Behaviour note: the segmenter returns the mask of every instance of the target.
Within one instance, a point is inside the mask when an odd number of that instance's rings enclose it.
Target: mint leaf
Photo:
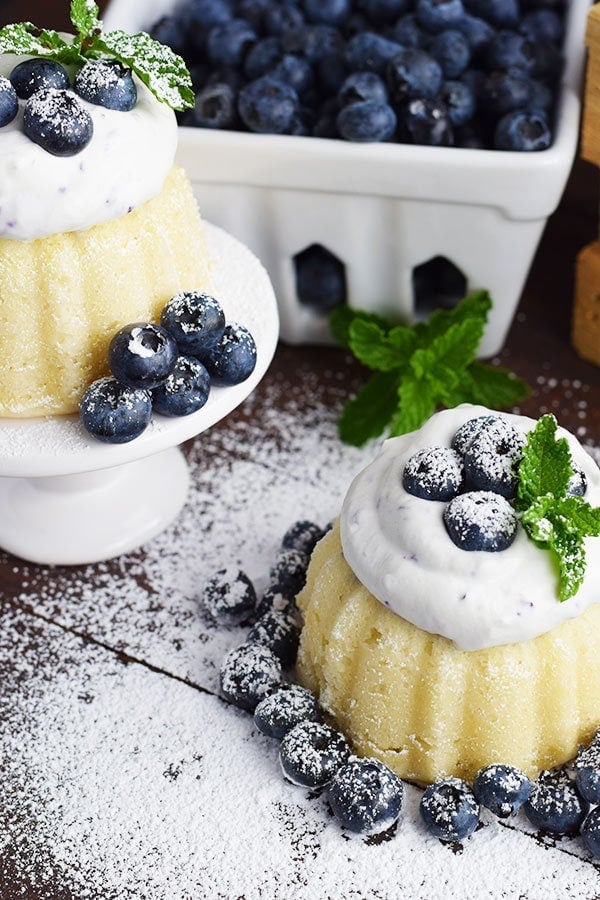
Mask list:
[[[408,433],[417,429],[429,418],[436,408],[436,396],[435,391],[430,384],[415,377],[411,372],[402,378],[397,395],[399,406],[391,422],[390,432],[392,436]]]
[[[569,481],[573,474],[570,449],[566,438],[555,439],[557,424],[554,415],[548,414],[541,417],[532,431],[528,434],[518,472],[519,477],[516,504],[517,509],[526,509],[537,498],[546,494],[551,494],[557,499],[565,496],[568,488]]]
[[[447,394],[446,402],[448,406],[452,406],[467,402],[492,408],[509,408],[519,403],[531,393],[531,389],[527,383],[504,368],[488,365],[474,360],[461,375],[454,389]]]
[[[42,55],[44,50],[44,45],[40,42],[39,33],[33,24],[29,22],[10,24],[0,29],[0,53],[5,54],[27,54]]]
[[[559,586],[558,595],[561,602],[568,600],[577,593],[585,577],[586,559],[585,547],[581,536],[558,522],[554,522],[555,532],[550,546],[558,563],[559,573]]]
[[[546,495],[536,498],[531,505],[525,511],[521,519],[521,523],[529,536],[534,542],[546,546],[552,541],[554,534],[554,527],[552,519],[547,516],[552,512],[555,500],[552,494],[546,494]]]
[[[425,346],[429,344],[436,338],[448,330],[451,326],[469,319],[479,320],[482,324],[482,330],[486,323],[488,313],[492,305],[491,299],[487,291],[477,291],[470,294],[452,309],[448,310],[438,309],[434,310],[426,323],[419,323],[414,327],[421,346]]]
[[[555,515],[564,521],[568,522],[571,529],[575,530],[583,537],[600,537],[600,507],[593,508],[582,496],[568,496],[555,504]]]
[[[334,308],[329,315],[329,323],[330,329],[334,338],[342,347],[349,348],[349,332],[351,324],[355,321],[373,322],[379,325],[382,330],[386,333],[392,329],[392,324],[377,314],[355,309],[344,304]]]
[[[398,375],[394,372],[383,372],[374,374],[354,398],[346,404],[339,422],[338,429],[340,437],[344,442],[356,446],[361,446],[370,439],[378,436],[382,433],[396,409],[398,401]]]
[[[472,360],[482,336],[483,326],[478,319],[466,319],[454,323],[445,331],[436,336],[426,348],[417,349],[412,356],[411,365],[418,377],[422,378],[426,377],[439,385],[438,396],[449,386],[456,384],[461,373]]]
[[[92,0],[72,0],[70,8],[70,18],[77,31],[78,36],[86,37],[101,29],[101,22],[99,18],[99,6]]]
[[[102,51],[115,58],[131,68],[158,99],[172,108],[181,110],[193,106],[195,100],[191,78],[184,61],[168,47],[159,43],[143,32],[131,36],[120,29],[105,33],[96,39],[93,49]]]
[[[381,371],[388,371],[397,370],[406,366],[410,361],[411,354],[415,347],[416,339],[411,329],[399,326],[391,329],[387,334],[377,322],[356,318],[349,326],[349,346],[356,358],[369,368]]]

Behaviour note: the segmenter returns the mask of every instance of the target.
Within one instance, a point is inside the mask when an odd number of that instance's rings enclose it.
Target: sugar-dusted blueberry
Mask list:
[[[100,59],[90,60],[84,64],[75,77],[74,88],[81,98],[93,104],[114,110],[123,111],[129,111],[135,107],[137,100],[137,91],[131,69],[117,60]]]
[[[464,16],[465,12],[462,0],[417,0],[415,9],[418,22],[425,29],[430,32],[437,33],[454,28]]]
[[[476,101],[472,89],[467,83],[457,80],[448,80],[443,83],[440,96],[448,111],[448,116],[452,125],[459,127],[467,124],[473,118],[476,108]]]
[[[220,669],[220,691],[223,698],[240,708],[253,713],[258,703],[280,686],[282,680],[281,665],[279,660],[269,649],[258,644],[244,644],[228,653]]]
[[[227,82],[215,82],[204,86],[196,92],[194,107],[186,113],[185,124],[194,127],[217,129],[233,129],[237,121],[236,96],[234,89]]]
[[[484,425],[469,444],[464,455],[465,486],[470,490],[493,491],[508,499],[515,497],[518,477],[518,468],[522,455],[525,438],[507,419],[499,418],[498,420]]]
[[[311,555],[317,542],[324,536],[325,532],[319,525],[308,520],[301,520],[296,522],[286,531],[282,540],[282,547],[285,549],[292,549],[297,550],[307,556]]]
[[[387,81],[391,97],[396,104],[401,104],[413,98],[434,98],[438,95],[443,79],[442,69],[438,61],[428,53],[419,49],[408,47],[401,49],[390,61],[387,67]]]
[[[166,329],[153,323],[133,323],[120,329],[110,342],[108,353],[109,368],[117,380],[130,387],[152,390],[160,385],[174,369],[178,355],[176,342]]]
[[[445,79],[451,79],[456,78],[466,70],[470,62],[471,52],[469,44],[466,38],[459,30],[453,29],[448,30],[434,36],[428,46],[428,53],[435,58],[441,67]]]
[[[213,26],[209,32],[206,40],[206,44],[208,56],[214,65],[238,66],[242,63],[247,52],[257,40],[257,36],[249,23],[240,18],[233,18],[228,21]]]
[[[337,771],[328,787],[328,799],[334,814],[344,830],[361,835],[375,835],[387,830],[397,821],[401,813],[403,797],[403,784],[399,777],[388,767],[377,758],[352,758]]]
[[[0,76],[0,127],[3,127],[13,121],[18,111],[18,96],[13,86],[7,77]]]
[[[309,691],[297,684],[284,684],[259,703],[254,712],[254,721],[259,730],[267,736],[280,740],[294,727],[300,723],[307,721],[319,722],[322,718],[316,698]]]
[[[219,624],[230,625],[238,625],[248,621],[253,617],[256,601],[256,593],[253,584],[247,575],[236,567],[227,567],[216,572],[205,584],[201,597],[202,604],[210,616]]]
[[[479,821],[479,806],[473,793],[466,782],[458,778],[450,777],[429,785],[424,792],[420,802],[420,815],[428,832],[442,841],[453,842],[465,840],[473,833]]]
[[[584,820],[580,829],[580,833],[582,841],[587,850],[596,858],[600,858],[600,807],[598,805],[590,811]]]
[[[426,500],[448,501],[461,492],[463,481],[463,464],[460,455],[450,448],[434,446],[421,449],[410,457],[404,467],[402,481],[404,489],[409,493]]]
[[[257,619],[271,611],[284,612],[292,611],[296,616],[298,612],[295,602],[295,593],[284,586],[277,584],[267,586],[260,599],[257,601],[255,613]]]
[[[388,104],[372,100],[368,100],[350,104],[342,109],[339,113],[336,120],[337,128],[341,137],[347,140],[357,142],[379,142],[388,140],[394,134],[397,122],[396,115],[393,110]]]
[[[302,5],[307,21],[332,25],[341,24],[350,11],[350,0],[303,0]]]
[[[280,746],[280,761],[283,773],[288,780],[296,785],[314,788],[322,787],[329,783],[335,774],[350,756],[350,749],[344,737],[328,725],[319,722],[305,721],[293,727],[284,737]]]
[[[369,71],[384,75],[387,65],[402,49],[400,44],[373,32],[368,31],[356,35],[348,43],[346,49],[346,58],[351,71]]]
[[[481,490],[464,493],[452,499],[445,508],[443,514],[443,521],[450,538],[461,550],[471,551],[501,552],[512,544],[518,530],[518,518],[512,506],[503,496],[494,492]]]
[[[247,84],[240,90],[238,98],[238,111],[242,120],[249,130],[258,133],[271,133],[282,134],[288,131],[298,107],[299,99],[295,89],[270,75],[266,75]]]
[[[202,360],[212,378],[216,379],[221,385],[234,385],[245,381],[252,373],[256,365],[257,355],[256,345],[252,335],[248,329],[238,323],[231,323],[226,326],[222,335],[215,345],[202,355]]]
[[[577,496],[584,496],[587,490],[587,477],[583,469],[577,463],[572,463],[573,474],[568,482],[567,494]]]
[[[484,415],[469,419],[458,428],[453,437],[451,442],[451,446],[459,455],[464,455],[471,441],[475,438],[482,428],[499,421],[499,417],[494,415]]]
[[[403,108],[403,114],[400,120],[400,129],[404,142],[432,146],[452,146],[454,142],[453,130],[448,109],[442,100],[426,98],[426,99],[417,98],[409,101]]]
[[[501,150],[527,152],[535,152],[547,149],[552,142],[552,134],[545,112],[536,110],[518,110],[504,115],[497,124],[494,134],[494,148]]]
[[[100,441],[115,444],[126,443],[138,437],[146,428],[151,418],[152,409],[150,392],[142,389],[134,389],[121,384],[111,377],[104,377],[92,383],[85,392],[79,404],[79,411],[82,424],[89,433]]]
[[[45,88],[39,90],[28,99],[23,113],[23,130],[29,139],[53,155],[61,157],[72,156],[82,151],[91,141],[93,134],[93,123],[90,115],[77,98],[64,90],[52,88]]]
[[[26,100],[42,88],[53,88],[59,90],[67,90],[70,86],[69,74],[59,62],[36,57],[22,62],[15,66],[10,73],[9,78],[19,98]]]
[[[563,770],[557,771],[543,771],[533,784],[530,795],[523,807],[528,819],[537,829],[557,834],[574,834],[578,832],[588,810],[588,803],[580,795],[575,784]]]
[[[595,804],[600,804],[600,737],[597,733],[593,740],[585,747],[580,750],[574,762],[574,768],[577,787],[582,797],[590,803]]]
[[[257,619],[247,635],[247,642],[256,643],[269,648],[281,661],[283,665],[288,666],[295,662],[300,636],[300,616],[294,604],[290,603],[286,609],[281,611],[272,609]]]
[[[209,396],[211,380],[209,374],[203,364],[194,357],[179,355],[173,369],[163,382],[152,391],[153,410],[163,415],[173,417],[188,416],[205,406]]]
[[[200,357],[215,345],[222,336],[225,329],[225,315],[219,302],[211,295],[196,291],[181,291],[173,296],[166,304],[161,314],[161,324],[175,340],[180,353]]]
[[[280,553],[274,565],[270,571],[270,583],[293,596],[299,592],[304,585],[308,563],[308,556],[296,548],[284,548]]]
[[[514,816],[528,798],[531,791],[531,783],[528,777],[519,769],[511,765],[501,764],[491,764],[478,771],[473,783],[473,792],[478,802],[502,819]]]

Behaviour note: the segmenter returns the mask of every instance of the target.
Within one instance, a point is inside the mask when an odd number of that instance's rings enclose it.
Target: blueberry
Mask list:
[[[223,334],[217,343],[202,355],[202,360],[208,370],[210,375],[224,385],[234,385],[245,381],[253,372],[256,364],[257,352],[254,340],[250,332],[243,326],[236,323],[231,323],[225,327]]]
[[[470,122],[475,113],[476,101],[472,90],[469,85],[461,81],[453,80],[448,80],[443,83],[440,94],[442,100],[445,104],[447,108],[450,121],[453,126],[462,126]]]
[[[398,819],[401,811],[403,798],[403,784],[396,774],[379,760],[372,758],[352,758],[335,773],[328,787],[328,799],[334,814],[344,830],[361,835],[371,835],[378,834],[390,828]]]
[[[372,32],[365,32],[355,36],[348,42],[346,50],[346,58],[351,71],[371,71],[381,75],[385,73],[387,64],[402,50],[401,45]]]
[[[473,783],[473,790],[476,800],[497,816],[502,819],[514,816],[528,798],[531,791],[531,782],[523,772],[514,766],[499,764],[492,764],[481,769],[477,774]]]
[[[202,593],[202,603],[207,612],[217,623],[227,625],[238,625],[248,621],[252,617],[256,602],[256,594],[253,584],[245,573],[234,567],[218,570],[207,582]]]
[[[313,64],[330,56],[342,53],[344,49],[344,42],[338,29],[332,26],[321,24],[312,24],[304,27],[295,34],[284,36],[284,47],[290,52],[300,52]]]
[[[276,583],[267,587],[261,598],[257,603],[255,613],[257,619],[272,611],[299,614],[295,602],[295,592],[285,586]]]
[[[587,478],[584,471],[579,465],[572,463],[573,474],[569,481],[568,485],[567,494],[573,496],[584,496],[587,490]]]
[[[203,32],[217,25],[226,23],[233,17],[232,6],[228,0],[189,0],[182,8],[182,19],[187,30],[192,34],[197,31]]]
[[[474,439],[484,426],[487,426],[500,421],[500,417],[493,415],[482,415],[468,420],[458,428],[453,437],[451,443],[451,447],[459,454],[464,455],[470,443]]]
[[[512,31],[501,31],[492,39],[487,50],[486,59],[488,70],[504,70],[515,67],[527,72],[532,72],[536,63],[536,51],[535,44],[523,35]]]
[[[522,455],[525,439],[510,422],[501,418],[483,426],[469,444],[464,455],[465,485],[470,490],[493,491],[508,499],[515,497],[518,475],[518,468]]]
[[[600,740],[597,734],[587,747],[580,750],[575,760],[574,767],[577,787],[582,797],[590,803],[600,804]]]
[[[506,71],[496,71],[489,74],[482,83],[481,90],[481,104],[486,111],[495,116],[501,116],[511,111],[524,108],[529,104],[531,93],[531,80],[527,74],[519,69],[513,69]]]
[[[349,758],[350,748],[342,735],[326,724],[316,722],[306,721],[295,725],[284,737],[280,746],[280,761],[283,773],[288,780],[297,785],[313,788],[323,787],[330,781],[338,770]]]
[[[417,0],[415,9],[417,20],[422,27],[428,31],[438,33],[455,27],[463,17],[465,13],[462,0]]]
[[[137,91],[133,78],[131,69],[116,60],[99,59],[86,62],[76,75],[75,79],[74,88],[81,98],[93,104],[114,110],[123,111],[128,111],[135,107],[137,100]]]
[[[374,142],[385,141],[392,137],[395,131],[397,122],[395,113],[387,103],[383,103],[372,100],[353,103],[343,108],[339,113],[336,120],[337,128],[340,136],[347,140],[357,142]]]
[[[461,457],[454,450],[444,447],[428,447],[420,450],[411,456],[404,467],[403,476],[403,487],[409,493],[423,499],[445,501],[452,499],[460,492],[463,482],[463,466]]]
[[[390,61],[387,67],[387,80],[391,97],[396,104],[400,104],[412,98],[434,98],[438,95],[443,79],[443,73],[440,64],[430,55],[424,51],[413,48],[402,48]]]
[[[13,86],[9,80],[3,76],[0,76],[0,127],[3,127],[11,122],[15,117],[18,111],[18,96]]]
[[[427,50],[438,62],[441,66],[444,78],[448,79],[457,77],[468,67],[471,56],[471,52],[468,41],[459,30],[449,29],[437,35],[431,40]]]
[[[258,703],[280,686],[282,681],[281,663],[269,649],[258,644],[244,644],[228,653],[220,669],[220,691],[223,698],[240,708],[253,713]]]
[[[315,66],[318,84],[323,96],[329,96],[337,93],[348,75],[348,66],[344,55],[342,52],[328,55],[316,61]]]
[[[291,603],[286,610],[278,611],[273,609],[267,612],[257,620],[250,630],[247,636],[247,642],[259,644],[268,648],[281,660],[282,664],[287,666],[292,664],[296,657],[300,635],[300,626],[299,615]]]
[[[151,398],[148,391],[141,389],[133,389],[121,384],[111,377],[104,377],[92,383],[80,400],[79,411],[82,424],[91,435],[103,442],[117,444],[129,442],[137,437],[144,431],[150,420],[152,411]]]
[[[289,129],[298,106],[298,95],[292,87],[271,76],[267,75],[248,83],[240,92],[238,99],[238,111],[243,122],[252,132],[283,134]]]
[[[350,12],[350,4],[349,0],[303,0],[302,4],[306,18],[311,22],[333,25],[340,24]]]
[[[186,114],[185,124],[194,127],[217,129],[233,129],[237,120],[236,100],[234,89],[228,84],[224,82],[216,82],[205,86],[197,92],[193,109]]]
[[[580,831],[582,841],[587,850],[596,858],[600,857],[600,807],[596,807],[588,813],[581,826]]]
[[[283,591],[294,597],[301,590],[305,582],[308,559],[306,554],[295,548],[282,550],[270,572],[270,583],[279,587]]]
[[[393,39],[404,47],[411,47],[421,49],[425,49],[426,38],[425,34],[421,28],[414,13],[408,13],[399,19],[395,24],[392,31]]]
[[[164,381],[152,391],[153,410],[163,415],[173,417],[187,416],[201,409],[207,402],[210,390],[210,377],[206,369],[201,362],[192,357],[180,355],[173,369]]]
[[[134,323],[121,328],[110,342],[108,353],[109,368],[116,379],[129,387],[152,390],[160,385],[174,369],[177,359],[177,345],[174,338],[161,326],[150,323]]]
[[[359,5],[369,19],[376,25],[396,20],[400,15],[406,11],[409,5],[409,0],[359,0]]]
[[[454,140],[452,127],[448,109],[441,100],[425,99],[417,98],[408,102],[404,108],[401,120],[401,131],[406,142],[431,146],[452,146]]]
[[[302,722],[308,721],[319,722],[321,717],[317,701],[309,691],[296,684],[284,684],[279,688],[259,703],[254,712],[254,721],[259,730],[265,735],[280,740],[294,727]]]
[[[213,26],[209,32],[206,41],[207,52],[210,60],[216,65],[236,66],[240,65],[249,49],[257,41],[257,35],[244,19],[234,18],[224,23]]]
[[[345,269],[341,261],[319,245],[313,245],[301,253],[295,260],[296,280],[296,290],[299,303],[318,314],[325,315],[337,306],[343,304],[346,299],[346,286]]]
[[[357,72],[350,75],[346,78],[341,87],[338,94],[340,104],[344,106],[349,104],[368,100],[382,103],[386,103],[388,98],[386,85],[379,75],[373,72]]]
[[[180,353],[200,357],[214,346],[223,335],[225,327],[225,315],[218,301],[210,295],[196,291],[181,291],[168,301],[161,314],[161,324],[175,340]]]
[[[57,62],[40,58],[33,58],[20,63],[12,69],[9,78],[19,98],[28,100],[34,93],[43,88],[53,88],[59,90],[67,90],[70,86],[69,75],[64,67]]]
[[[542,111],[547,114],[551,111],[554,104],[554,98],[553,93],[549,86],[543,82],[537,79],[532,79],[530,83],[530,93],[528,103],[528,108],[534,110]]]
[[[308,520],[302,520],[296,522],[286,531],[282,540],[282,548],[297,550],[307,557],[311,555],[316,545],[325,534],[324,530],[318,525]]]
[[[308,61],[301,57],[294,54],[286,53],[280,60],[270,73],[271,77],[275,78],[292,87],[300,97],[310,89],[314,82],[314,78],[313,71]]]
[[[291,32],[302,29],[304,25],[304,18],[301,12],[295,6],[270,4],[264,12],[263,21],[265,30],[267,34],[278,35],[287,35]]]
[[[449,777],[428,786],[424,792],[420,802],[420,814],[427,831],[435,837],[443,841],[452,842],[465,840],[473,833],[479,821],[479,807],[472,791],[466,783],[459,778]]]
[[[483,55],[495,34],[495,29],[484,19],[472,15],[466,14],[454,27],[464,35],[471,49],[472,57],[479,57]]]
[[[503,28],[510,28],[516,25],[520,17],[520,13],[519,0],[464,0],[467,10],[475,16],[480,17],[496,27]]]
[[[552,134],[544,112],[533,110],[518,110],[506,114],[499,120],[494,133],[494,147],[499,150],[529,152],[541,151],[547,149],[552,141]]]
[[[23,118],[23,129],[28,138],[53,155],[61,157],[72,156],[82,151],[90,141],[93,135],[93,123],[90,115],[77,98],[63,90],[49,88],[39,90],[30,97],[25,106]]]
[[[250,24],[257,34],[262,31],[263,19],[265,12],[269,6],[270,0],[239,0],[237,7],[237,15],[241,18],[245,19]]]
[[[471,149],[486,149],[486,140],[481,128],[472,121],[464,126],[457,126],[454,131],[454,145],[462,148]]]
[[[588,804],[579,794],[575,785],[563,771],[556,772],[544,771],[533,784],[530,795],[523,808],[530,822],[538,829],[558,834],[574,834],[578,832],[588,810]]]
[[[164,15],[153,24],[149,32],[151,37],[159,42],[168,46],[176,53],[180,55],[186,55],[187,47],[187,30],[181,17],[176,15]]]
[[[561,18],[554,10],[542,8],[538,8],[526,13],[522,18],[519,24],[519,31],[530,40],[535,43],[539,41],[548,41],[556,45],[560,45],[563,37],[563,26]]]
[[[504,497],[497,493],[482,490],[468,492],[452,499],[443,512],[443,519],[447,532],[454,543],[462,550],[474,551],[499,552],[508,548],[515,538],[518,526],[518,519],[512,506]]]
[[[283,53],[281,41],[278,36],[268,36],[259,40],[251,47],[246,55],[243,68],[245,77],[249,80],[253,80],[260,77],[270,70],[275,67],[282,57]]]

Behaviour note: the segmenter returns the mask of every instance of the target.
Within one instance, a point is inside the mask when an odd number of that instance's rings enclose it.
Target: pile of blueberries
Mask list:
[[[129,111],[137,104],[137,92],[131,70],[116,60],[99,59],[86,62],[76,74],[72,91],[69,73],[61,64],[52,60],[35,58],[18,63],[7,78],[0,76],[0,128],[15,120],[19,106],[19,98],[25,102],[23,113],[23,131],[28,138],[55,156],[72,156],[83,150],[91,141],[93,134],[92,118],[79,99],[113,110]]]
[[[448,534],[454,543],[463,550],[495,552],[505,550],[512,544],[519,526],[517,514],[510,501],[515,498],[518,481],[518,469],[525,441],[523,436],[504,416],[486,415],[468,420],[455,433],[450,448],[439,446],[424,448],[413,455],[406,463],[403,474],[403,487],[409,493],[424,500],[448,502],[443,512],[443,520]],[[569,483],[568,494],[584,496],[587,488],[585,472],[574,464],[574,473]]]
[[[400,817],[403,800],[403,781],[379,759],[354,756],[346,738],[327,723],[315,697],[303,687],[284,680],[282,669],[293,666],[300,634],[300,617],[294,598],[303,585],[311,552],[325,531],[310,521],[299,521],[286,531],[278,560],[270,573],[270,584],[259,601],[251,580],[236,568],[220,570],[206,584],[202,599],[206,612],[218,625],[252,624],[244,644],[228,653],[220,669],[220,686],[222,698],[253,715],[257,730],[280,742],[279,759],[284,777],[291,783],[318,792],[325,789],[332,812],[344,830],[366,837],[391,830]],[[521,807],[534,827],[552,834],[580,834],[591,854],[600,858],[600,732],[587,747],[581,749],[573,765],[574,778],[564,769],[543,772],[534,783],[516,767],[498,763],[486,766],[478,772],[471,787],[460,778],[444,778],[424,789],[419,812],[427,832],[445,842],[463,842],[479,825],[482,806],[502,820],[516,815]]]
[[[196,94],[195,108],[181,118],[183,124],[202,127],[334,138],[363,142],[388,141],[416,144],[523,151],[545,150],[552,141],[553,113],[562,66],[561,48],[564,28],[563,0],[260,0],[188,0],[172,14],[163,17],[152,25],[151,35],[182,55],[190,68]]]
[[[226,324],[224,312],[216,299],[208,294],[191,291],[182,291],[169,300],[162,312],[160,325],[152,323],[134,323],[121,328],[109,344],[108,363],[112,376],[102,377],[91,384],[80,401],[80,418],[87,431],[96,438],[107,443],[125,443],[139,436],[147,427],[153,411],[169,417],[187,416],[202,408],[207,401],[212,381],[225,385],[234,385],[246,380],[255,368],[257,355],[255,342],[247,328],[236,323]]]

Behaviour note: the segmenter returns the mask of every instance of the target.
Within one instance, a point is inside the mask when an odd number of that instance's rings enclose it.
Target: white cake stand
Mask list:
[[[209,251],[214,263],[214,293],[223,306],[227,321],[240,323],[249,328],[257,344],[257,365],[251,376],[239,386],[212,387],[205,407],[188,417],[172,418],[155,415],[144,434],[128,444],[107,445],[89,437],[76,416],[29,419],[0,419],[0,547],[22,558],[44,564],[82,564],[104,560],[136,548],[163,530],[176,516],[185,502],[189,480],[187,465],[178,445],[214,425],[240,404],[261,380],[274,354],[278,335],[278,318],[275,296],[266,270],[244,245],[214,226],[206,225]]]

